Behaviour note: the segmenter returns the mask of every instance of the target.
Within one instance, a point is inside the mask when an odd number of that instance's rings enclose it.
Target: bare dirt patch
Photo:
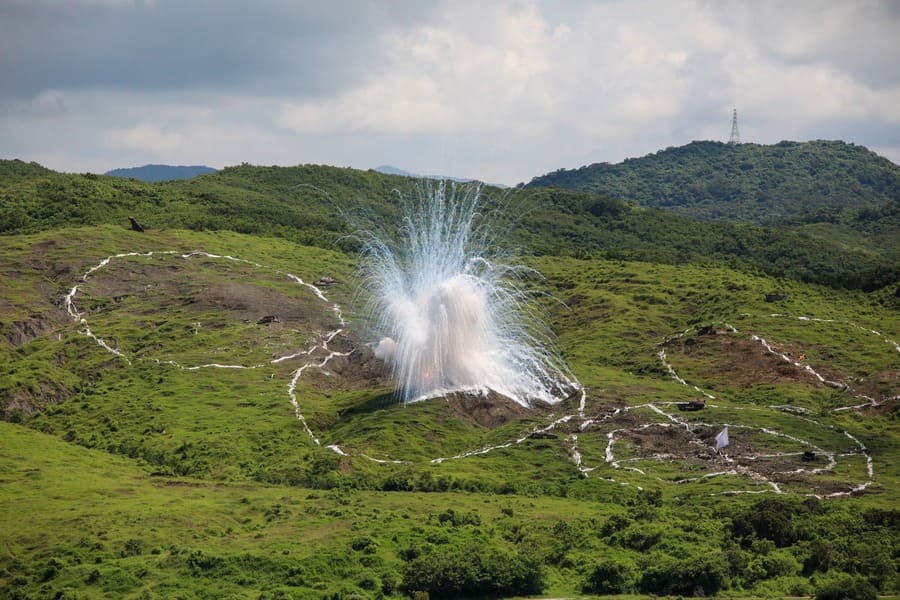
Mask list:
[[[731,428],[730,444],[720,451],[715,448],[715,436],[724,426],[720,424],[702,423],[692,424],[690,428],[674,423],[647,423],[645,414],[632,410],[613,417],[609,423],[615,427],[613,453],[617,460],[624,460],[631,466],[645,471],[652,476],[657,465],[670,465],[662,468],[665,473],[670,473],[673,467],[686,476],[707,473],[738,471],[754,480],[804,489],[817,494],[849,493],[853,486],[866,479],[866,472],[860,471],[856,483],[835,479],[832,469],[835,460],[844,460],[839,454],[865,455],[861,448],[844,447],[816,450],[811,445],[750,426]]]
[[[351,332],[341,332],[328,343],[328,352],[350,353],[345,356],[333,356],[323,368],[309,368],[304,374],[303,381],[320,390],[337,390],[344,391],[377,388],[385,385],[389,380],[389,370],[382,361],[376,358],[370,348],[364,344]],[[326,350],[319,350],[316,355],[297,359],[302,363],[308,362],[316,364],[327,356]]]
[[[188,311],[215,311],[221,314],[224,321],[255,322],[267,316],[277,317],[277,322],[324,330],[333,327],[333,315],[327,306],[302,285],[284,292],[287,278],[276,274],[261,277],[259,270],[238,264],[223,273],[203,269],[197,270],[194,264],[191,270],[185,270],[183,265],[122,260],[94,273],[80,288],[74,302],[80,307],[102,302],[103,309],[127,302],[130,311],[137,313],[158,312],[173,307],[182,307]],[[172,261],[185,259],[172,257]],[[222,281],[223,277],[232,281]]]
[[[724,382],[729,386],[745,389],[760,385],[773,385],[800,384],[846,390],[848,395],[846,404],[857,404],[865,397],[873,399],[879,404],[896,404],[900,382],[900,370],[888,369],[862,377],[854,377],[821,359],[830,356],[829,349],[815,345],[805,346],[795,343],[770,343],[773,352],[768,351],[762,342],[749,338],[729,335],[725,331],[676,339],[667,343],[665,347],[670,358],[680,353],[694,360],[703,362],[705,378]],[[807,355],[819,356],[819,360],[808,360]]]
[[[775,385],[793,383],[820,383],[813,375],[804,369],[784,360],[779,356],[767,351],[760,342],[747,338],[724,335],[703,335],[685,339],[682,343],[672,341],[667,349],[671,353],[677,349],[686,355],[704,360],[711,378],[722,378],[741,388],[746,388],[762,384]],[[788,346],[773,349],[789,356],[803,354],[801,349]]]
[[[462,421],[488,428],[496,428],[514,420],[546,412],[546,408],[542,406],[534,409],[527,408],[515,401],[492,390],[486,394],[453,393],[443,398],[452,411],[452,415]]]

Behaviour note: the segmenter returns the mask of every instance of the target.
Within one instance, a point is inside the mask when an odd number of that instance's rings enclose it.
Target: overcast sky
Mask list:
[[[900,164],[900,1],[824,0],[820,1],[558,0],[297,0],[242,2],[227,0],[0,0],[0,158],[20,158],[63,171],[94,172],[149,163],[226,165],[320,163],[366,169],[388,164],[416,173],[473,177],[510,185],[556,169],[639,156],[699,139],[728,141],[733,107],[737,108],[742,142],[773,143],[781,140],[838,139],[866,146]]]

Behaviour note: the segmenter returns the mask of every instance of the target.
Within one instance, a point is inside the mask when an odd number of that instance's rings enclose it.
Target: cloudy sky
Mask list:
[[[616,162],[699,139],[729,140],[732,109],[737,108],[742,142],[773,143],[782,140],[839,139],[864,145],[900,164],[900,1],[833,0],[807,1],[573,0],[293,0],[246,2],[226,0],[0,0],[0,157],[33,160],[60,171],[94,172],[149,163],[227,165],[242,163],[289,165],[319,163],[369,169],[386,163],[417,173],[474,177],[510,185],[553,170],[604,161]]]

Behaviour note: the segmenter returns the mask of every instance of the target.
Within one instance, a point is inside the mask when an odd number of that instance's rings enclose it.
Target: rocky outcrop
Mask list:
[[[6,337],[9,343],[15,347],[20,346],[28,342],[49,332],[52,328],[52,323],[38,315],[32,315],[28,320],[20,321],[14,321],[6,327],[0,326],[0,330],[6,329]]]

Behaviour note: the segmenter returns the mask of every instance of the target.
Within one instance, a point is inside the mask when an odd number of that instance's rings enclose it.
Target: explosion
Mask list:
[[[406,200],[399,235],[389,236],[366,232],[363,236],[363,290],[368,300],[368,315],[379,338],[374,354],[389,365],[404,402],[413,402],[457,392],[478,393],[497,392],[527,407],[536,401],[555,403],[581,388],[551,348],[538,304],[522,287],[523,280],[536,274],[533,269],[511,263],[494,243],[491,225],[479,212],[480,186],[474,185],[459,187],[444,182],[429,187],[413,201]]]

